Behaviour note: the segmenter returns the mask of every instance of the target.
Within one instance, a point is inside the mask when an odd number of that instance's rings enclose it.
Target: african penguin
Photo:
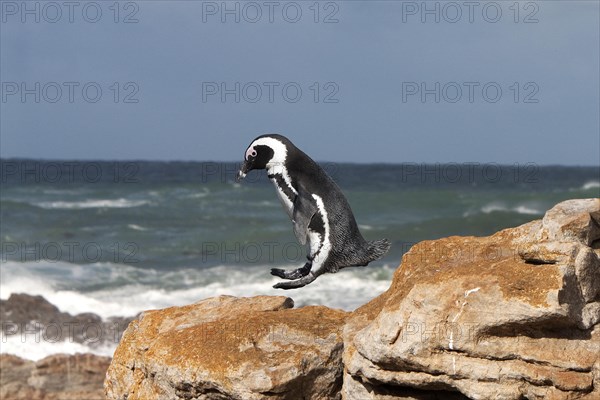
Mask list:
[[[364,266],[386,254],[390,247],[388,239],[368,242],[361,235],[351,209],[341,190],[320,166],[284,136],[275,134],[258,136],[246,150],[243,164],[237,176],[238,181],[244,178],[251,169],[266,169],[269,177],[276,189],[280,201],[292,221],[294,234],[299,242],[304,245],[308,242],[308,260],[304,266],[292,271],[273,268],[271,274],[290,281],[276,284],[274,288],[289,289],[302,287],[310,283],[323,273],[334,273],[343,268],[354,266]]]

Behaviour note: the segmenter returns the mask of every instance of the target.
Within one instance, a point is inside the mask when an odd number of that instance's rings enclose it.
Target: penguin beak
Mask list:
[[[244,162],[241,167],[237,174],[236,178],[236,182],[239,182],[246,177],[247,173],[249,169],[249,166],[247,161],[244,161]]]

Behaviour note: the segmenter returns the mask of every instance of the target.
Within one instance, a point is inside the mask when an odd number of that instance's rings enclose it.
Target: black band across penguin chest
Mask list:
[[[325,225],[322,216],[317,212],[313,217],[310,222],[308,229],[313,232],[323,235],[325,234]]]
[[[275,187],[279,199],[286,212],[291,219],[293,215],[293,206],[296,196],[297,192],[291,185],[285,178],[282,173],[276,173],[267,175]]]
[[[276,173],[274,174],[269,174],[268,177],[276,186],[278,191],[284,194],[289,201],[293,203],[296,195],[295,191],[288,184],[283,177],[282,173]]]

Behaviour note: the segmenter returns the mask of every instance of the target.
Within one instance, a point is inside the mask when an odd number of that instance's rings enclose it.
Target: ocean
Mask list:
[[[187,304],[212,296],[288,295],[294,299],[297,306],[318,304],[351,311],[386,290],[403,254],[417,241],[455,235],[486,235],[542,217],[545,211],[563,199],[600,197],[600,167],[540,166],[532,163],[509,165],[470,163],[440,164],[359,164],[321,163],[346,194],[365,239],[388,238],[393,244],[387,256],[363,268],[348,268],[336,274],[326,274],[302,289],[286,291],[271,288],[280,279],[270,275],[270,268],[297,268],[305,263],[305,249],[296,242],[290,222],[264,172],[252,171],[241,184],[234,181],[239,164],[215,162],[86,161],[54,161],[6,159],[0,161],[1,187],[0,197],[1,237],[0,299],[6,299],[13,293],[41,295],[64,312],[72,314],[92,312],[105,319],[112,316],[130,317],[144,310]],[[80,343],[41,341],[33,343],[3,334],[1,351],[35,359],[57,352],[92,352],[111,355],[115,345],[88,347]]]

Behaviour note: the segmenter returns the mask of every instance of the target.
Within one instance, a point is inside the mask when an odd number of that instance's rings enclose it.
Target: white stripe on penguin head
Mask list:
[[[291,183],[285,163],[287,159],[287,148],[285,144],[279,140],[271,137],[263,137],[254,141],[251,145],[248,151],[258,145],[265,145],[273,149],[274,153],[272,157],[267,163],[266,168],[269,175],[281,174],[288,187],[297,195],[297,192]]]

